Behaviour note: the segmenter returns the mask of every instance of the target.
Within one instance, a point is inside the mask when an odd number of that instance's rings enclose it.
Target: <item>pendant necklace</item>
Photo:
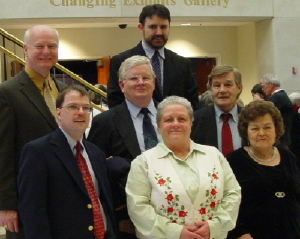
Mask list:
[[[256,156],[252,150],[250,146],[249,149],[249,150],[255,159],[260,162],[269,162],[273,160],[274,160],[274,159],[276,156],[276,150],[274,146],[273,148],[273,154],[271,158],[267,159],[261,159]]]

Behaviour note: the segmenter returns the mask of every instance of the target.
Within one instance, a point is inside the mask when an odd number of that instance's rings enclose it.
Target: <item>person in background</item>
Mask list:
[[[253,100],[262,100],[266,99],[266,96],[262,89],[262,85],[260,84],[255,84],[251,90],[251,95],[252,93]]]
[[[19,171],[19,159],[23,146],[30,141],[43,136],[55,130],[58,126],[55,119],[55,100],[59,91],[63,89],[66,85],[50,76],[50,70],[56,63],[58,59],[59,36],[57,30],[47,26],[39,25],[28,29],[25,33],[24,38],[25,69],[13,78],[0,84],[0,184],[0,225],[4,226],[6,230],[6,239],[12,239],[16,238],[20,239],[24,238],[22,227],[19,222],[17,209],[18,207],[17,176]]]
[[[204,92],[201,96],[199,100],[199,107],[200,109],[208,107],[212,105],[213,105],[214,101],[213,103],[213,99],[212,94],[210,90],[208,90]]]
[[[136,238],[134,228],[129,218],[126,206],[126,200],[125,187],[130,166],[132,160],[146,150],[154,146],[161,141],[161,136],[158,134],[155,119],[157,111],[152,96],[155,85],[154,73],[149,59],[144,56],[133,56],[128,58],[121,64],[119,77],[119,84],[121,89],[125,96],[125,102],[96,116],[93,120],[88,140],[95,144],[106,153],[109,176],[112,187],[114,203],[116,211],[116,216],[119,226],[123,238]],[[145,120],[149,123],[153,130],[154,136],[156,139],[148,137],[147,131],[144,127]],[[143,113],[145,109],[147,113]]]
[[[112,203],[112,198],[106,171],[106,158],[103,152],[96,146],[84,139],[83,135],[88,124],[92,108],[90,104],[89,94],[83,86],[75,84],[67,87],[59,94],[56,101],[58,128],[54,132],[26,144],[23,149],[20,160],[20,171],[18,179],[19,205],[20,217],[24,226],[25,237],[32,239],[48,238],[59,239],[65,239],[69,238],[76,239],[117,239],[117,231]]]
[[[158,103],[163,100],[166,96],[175,95],[181,96],[187,98],[192,104],[194,110],[199,109],[198,95],[199,91],[195,80],[192,76],[190,61],[174,52],[165,48],[169,35],[171,18],[168,8],[161,4],[146,5],[140,14],[138,28],[144,39],[135,47],[112,57],[109,70],[110,74],[108,82],[108,106],[111,108],[123,102],[125,97],[119,86],[118,79],[118,71],[122,62],[126,59],[134,55],[140,55],[148,57],[151,61],[156,77],[155,89],[153,93],[153,100]]]
[[[157,122],[159,132],[162,136],[163,141],[153,148],[144,152],[133,161],[126,186],[127,200],[129,215],[136,228],[138,238],[149,238],[196,239],[207,239],[211,238],[220,239],[226,238],[227,232],[234,228],[240,202],[240,188],[227,161],[221,153],[214,147],[196,144],[190,138],[193,116],[193,110],[190,103],[184,98],[176,96],[169,96],[158,105]]]
[[[292,93],[289,95],[289,99],[291,100],[293,107],[293,124],[292,122],[290,137],[291,135],[291,144],[289,148],[296,156],[298,159],[299,161],[300,159],[300,93]]]
[[[292,104],[288,96],[284,90],[280,88],[280,82],[277,77],[271,74],[266,74],[261,77],[261,78],[260,82],[262,86],[263,91],[266,95],[268,97],[268,101],[270,101],[274,103],[274,104],[279,110],[280,111],[284,121],[284,134],[280,140],[279,148],[280,147],[284,147],[288,148],[290,146],[291,142],[290,134],[292,123],[293,113]]]
[[[214,103],[212,106],[196,111],[194,115],[195,119],[193,123],[191,138],[196,143],[213,146],[217,147],[225,156],[229,153],[241,146],[241,139],[238,134],[237,128],[238,116],[241,110],[241,107],[237,105],[237,101],[242,91],[242,77],[239,71],[231,66],[227,65],[221,65],[213,68],[208,80],[208,87],[211,91]]]
[[[236,228],[229,233],[227,239],[271,239],[294,238],[300,238],[300,176],[297,159],[290,151],[285,149],[276,147],[280,138],[284,134],[283,120],[279,111],[272,102],[259,100],[253,101],[244,107],[239,117],[238,128],[242,141],[242,147],[228,155],[227,159],[242,189],[242,199],[237,222]]]

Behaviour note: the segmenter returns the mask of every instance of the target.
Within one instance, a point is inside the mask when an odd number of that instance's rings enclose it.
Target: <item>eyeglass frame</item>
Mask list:
[[[82,106],[80,106],[76,104],[71,104],[73,103],[69,104],[65,106],[61,107],[61,109],[64,108],[66,108],[71,111],[75,112],[76,110],[78,113],[81,108],[83,112],[86,113],[91,113],[93,111],[93,107],[91,106],[86,106],[88,105]]]
[[[133,83],[138,83],[141,79],[143,83],[147,83],[154,79],[154,77],[150,75],[146,74],[148,75],[130,75],[129,78],[127,78],[123,79]],[[147,77],[146,78],[146,79],[143,78]],[[137,78],[135,79],[132,78]]]

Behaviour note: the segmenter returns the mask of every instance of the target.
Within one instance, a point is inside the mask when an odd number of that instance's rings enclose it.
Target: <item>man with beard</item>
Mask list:
[[[109,109],[124,102],[124,95],[119,87],[118,76],[118,71],[122,62],[126,59],[134,55],[138,55],[147,56],[151,61],[156,77],[156,86],[153,95],[153,100],[158,103],[168,96],[175,95],[184,97],[191,102],[194,110],[198,109],[198,87],[195,80],[192,78],[190,60],[178,55],[174,52],[169,50],[164,47],[168,40],[171,19],[169,10],[164,5],[158,4],[150,5],[144,7],[139,17],[139,21],[138,28],[144,39],[135,47],[119,54],[113,57],[110,62],[110,75],[108,83],[108,103]]]

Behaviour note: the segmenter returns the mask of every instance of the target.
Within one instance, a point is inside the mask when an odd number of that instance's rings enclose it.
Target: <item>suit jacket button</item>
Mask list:
[[[91,204],[87,204],[87,208],[90,209],[92,208],[92,205]]]
[[[89,226],[88,229],[90,231],[94,230],[93,229],[93,226]]]

